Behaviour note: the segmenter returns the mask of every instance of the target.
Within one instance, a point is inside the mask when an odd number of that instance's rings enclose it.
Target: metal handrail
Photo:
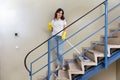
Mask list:
[[[67,27],[60,31],[59,32],[48,39],[46,40],[42,43],[30,51],[25,57],[24,61],[24,65],[27,71],[30,73],[30,71],[27,66],[26,62],[29,55],[34,51],[44,44],[57,35],[65,29],[69,28],[69,27],[78,21],[83,18],[90,13],[96,9],[103,4],[104,4],[105,1],[103,2],[88,12],[73,22],[67,26]]]

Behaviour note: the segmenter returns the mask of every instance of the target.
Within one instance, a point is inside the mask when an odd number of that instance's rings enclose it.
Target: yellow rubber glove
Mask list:
[[[48,22],[48,30],[51,31],[52,31],[52,23],[50,22]]]
[[[62,40],[65,40],[66,38],[67,32],[65,30],[62,35]]]

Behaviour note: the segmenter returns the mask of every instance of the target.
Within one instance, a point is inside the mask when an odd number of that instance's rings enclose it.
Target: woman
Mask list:
[[[63,49],[64,43],[60,44],[63,40],[62,37],[64,31],[66,31],[65,29],[66,25],[66,21],[64,16],[64,12],[63,9],[59,8],[55,13],[54,19],[52,21],[52,35],[55,35],[56,33],[57,35],[54,37],[53,38],[53,44],[55,48],[57,45],[57,49],[56,47],[54,51],[55,59],[58,59],[56,61],[57,65],[56,70],[60,69],[61,67],[63,71],[64,70],[66,69],[62,66],[64,66],[64,59],[62,55],[63,53]],[[59,33],[60,34],[57,34],[59,31],[63,30],[63,29],[65,30]]]

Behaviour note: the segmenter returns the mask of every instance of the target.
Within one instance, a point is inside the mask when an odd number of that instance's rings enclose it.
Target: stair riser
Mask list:
[[[102,43],[97,44],[97,45],[104,46],[104,42]],[[96,43],[92,43],[91,46],[96,45],[97,41]]]
[[[90,60],[95,61],[95,58],[93,53],[92,53],[86,52],[88,53],[84,53],[84,57],[85,56],[90,59]],[[82,51],[85,51],[86,49],[87,48],[82,48]]]
[[[69,80],[69,78],[68,71],[64,71],[60,70],[58,72],[58,76],[57,80]]]
[[[76,62],[81,66],[79,67],[83,70],[81,71],[84,71],[84,66],[83,66],[81,61],[78,57],[76,60]],[[76,57],[77,55],[78,54],[73,54],[73,57]]]
[[[83,55],[85,56],[91,60],[95,62],[95,58],[93,54],[88,52]]]
[[[100,45],[96,45],[98,46],[94,47],[94,50],[101,52],[105,53],[104,52],[104,46]]]
[[[119,38],[120,38],[120,37],[120,31],[115,34],[113,34]]]
[[[108,38],[108,43],[111,44],[120,45],[120,38]]]
[[[107,38],[118,38],[118,36],[114,35],[109,37]],[[101,39],[104,39],[106,37],[102,36],[101,35]]]
[[[76,59],[77,63],[79,64],[81,69],[82,69],[83,72],[84,70],[84,66],[83,66],[81,61],[78,59]]]
[[[88,52],[83,55],[85,56],[90,59],[90,60],[95,61],[95,57],[93,53]],[[82,50],[83,51],[84,51],[88,48],[83,47]]]
[[[109,38],[108,41],[109,44],[113,44],[120,45],[120,38],[114,38],[116,39],[112,38]]]
[[[111,36],[118,36],[116,37],[120,38],[120,31],[117,32],[113,35]],[[110,33],[114,31],[115,30],[110,30]]]

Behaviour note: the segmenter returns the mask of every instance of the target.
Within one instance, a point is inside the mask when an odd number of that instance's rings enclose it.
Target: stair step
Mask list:
[[[92,61],[88,62],[83,61],[83,65],[88,66],[93,66],[97,65],[97,63]]]
[[[92,49],[87,51],[90,53],[91,55],[91,53],[95,55],[96,56],[100,57],[104,57],[104,53],[103,53]],[[88,47],[84,47],[84,50],[88,49],[86,48]]]
[[[92,66],[97,65],[97,63],[91,60],[89,61],[84,61],[82,56],[80,56],[78,57],[79,61],[78,59],[79,63],[80,63],[85,66]],[[76,56],[78,56],[77,54]]]
[[[111,56],[110,49],[116,49],[114,48],[119,49],[120,49],[120,45],[112,44],[108,44],[108,57],[110,57]],[[104,53],[104,46],[102,45],[97,45],[94,49],[94,50]]]
[[[88,57],[91,61],[95,61],[95,57],[94,54],[89,52],[89,49],[85,54],[84,52],[84,56]],[[87,47],[82,47],[83,52],[84,51],[88,49]]]
[[[120,45],[120,38],[108,38],[108,44],[119,45]],[[92,44],[95,44],[99,41],[92,41]],[[97,44],[100,45],[104,46],[104,43],[103,42],[101,43]]]
[[[93,53],[92,55],[89,51],[85,53],[84,56],[85,56],[91,60],[91,61],[95,61],[95,57]]]
[[[69,63],[69,72],[72,74],[83,74],[82,68],[81,67],[77,62],[75,59],[73,62]]]
[[[109,31],[110,33],[116,30],[114,29],[109,29]]]
[[[98,57],[104,57],[104,53],[94,50],[89,50],[89,52],[91,52]]]
[[[119,31],[114,34],[112,35],[115,36],[120,37],[120,31]],[[114,29],[110,29],[110,33],[116,31]]]
[[[104,53],[94,50],[89,50],[88,53],[89,51],[89,55],[93,55],[94,61],[94,62],[98,63],[98,61],[99,63],[98,58],[100,58],[104,57]],[[84,48],[85,51],[87,48]]]
[[[69,80],[69,78],[68,71],[59,70],[58,75],[58,76],[57,80]]]
[[[79,58],[82,63],[82,65],[87,66],[92,66],[97,65],[97,63],[93,61],[83,61],[82,57],[80,56]]]
[[[104,53],[104,45],[98,45],[94,47],[93,50],[98,51]]]
[[[81,70],[82,68],[82,70],[84,74],[84,69],[85,71],[84,66],[85,65],[83,65],[81,60],[82,58],[78,56],[78,53],[74,53],[73,56],[78,58],[76,60],[78,64],[79,65],[80,65]],[[81,58],[81,59],[80,60],[80,58]]]
[[[108,41],[109,44],[113,44],[120,45],[120,38],[109,38]]]
[[[109,32],[112,32],[116,30],[116,29],[109,29]],[[118,29],[120,28],[116,28]]]
[[[119,36],[114,35],[112,36],[108,36],[108,38],[117,38]],[[103,38],[106,36],[102,35],[99,37]]]
[[[99,43],[97,42],[99,41],[93,41],[91,42],[93,46],[95,44],[98,43],[98,46],[99,45],[104,45],[104,42]]]

